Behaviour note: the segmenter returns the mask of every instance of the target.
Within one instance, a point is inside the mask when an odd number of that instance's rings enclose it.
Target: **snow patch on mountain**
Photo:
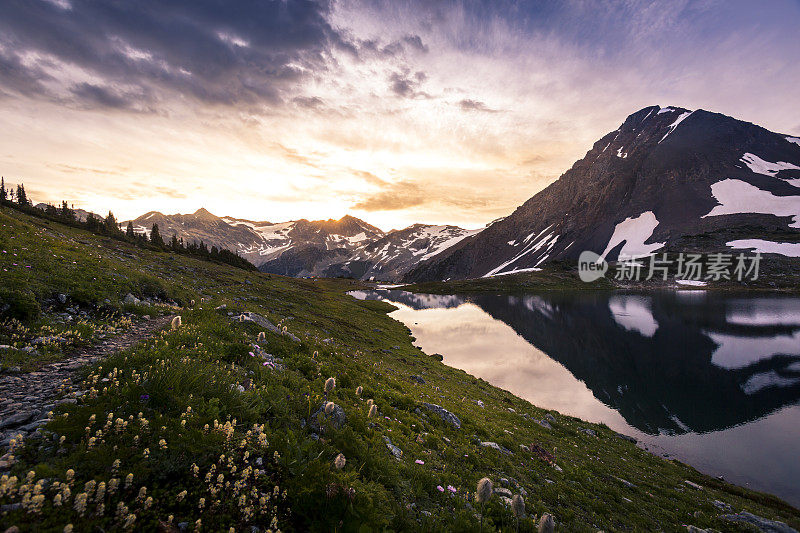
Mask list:
[[[716,206],[707,214],[702,216],[702,218],[713,216],[748,213],[765,214],[772,214],[778,216],[793,216],[794,220],[790,227],[800,228],[800,196],[777,196],[768,191],[763,190],[745,181],[727,178],[711,185],[712,194],[721,205]]]
[[[660,109],[657,114],[658,115],[669,112],[674,112],[677,110],[671,107],[666,107],[664,108],[660,108]]]
[[[620,147],[616,153],[617,157],[622,158],[627,158],[628,154],[627,153],[623,153],[623,151],[622,151],[624,147]]]
[[[542,255],[547,256],[557,241],[560,236],[554,235],[554,231],[549,233],[542,238],[542,234],[549,229],[552,225],[539,232],[535,238],[533,238],[534,233],[529,234],[523,242],[531,241],[516,255],[502,264],[486,273],[483,277],[490,277],[495,275],[515,273],[534,270],[532,269],[516,269],[511,271],[503,272],[504,269],[516,262],[523,257],[543,251]],[[540,258],[538,264],[542,262],[543,258]]]
[[[764,160],[757,156],[751,153],[745,153],[740,160],[748,166],[752,172],[773,177],[781,170],[800,170],[800,167],[791,163],[785,162],[778,162],[774,163]]]
[[[735,334],[711,332],[705,332],[717,346],[712,356],[712,364],[730,370],[744,368],[760,361],[772,359],[777,354],[796,355],[800,354],[800,330],[790,334],[783,334],[770,337],[750,337]]]
[[[789,257],[800,257],[800,243],[777,242],[758,239],[743,239],[731,241],[726,243],[728,247],[736,249],[749,249],[754,252],[778,254]]]
[[[681,114],[669,127],[669,131],[663,136],[659,142],[659,144],[664,140],[672,133],[677,129],[678,125],[689,116],[693,113],[688,111]]]
[[[630,217],[617,224],[613,233],[604,251],[601,255],[601,259],[605,259],[607,254],[618,245],[624,241],[625,243],[619,253],[619,257],[631,257],[651,254],[655,251],[664,246],[664,242],[644,244],[652,235],[659,223],[655,215],[652,211],[645,211],[637,217]]]
[[[800,137],[792,137],[788,136],[784,138],[788,141],[788,142],[796,144],[799,146],[800,146]]]

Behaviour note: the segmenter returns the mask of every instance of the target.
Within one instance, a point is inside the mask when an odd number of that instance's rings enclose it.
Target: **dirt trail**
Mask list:
[[[165,316],[147,320],[141,320],[122,333],[92,346],[80,350],[60,361],[49,364],[35,371],[22,374],[0,376],[0,447],[5,447],[11,439],[20,434],[26,436],[49,421],[47,413],[57,405],[77,402],[77,396],[81,394],[74,389],[80,380],[77,372],[80,368],[132,346],[150,337],[156,332],[168,326],[173,317]],[[0,471],[3,470],[3,461],[0,461]]]

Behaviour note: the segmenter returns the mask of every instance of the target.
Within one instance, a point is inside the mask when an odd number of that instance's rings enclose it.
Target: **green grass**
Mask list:
[[[520,531],[535,531],[533,515],[554,514],[560,531],[681,531],[684,523],[730,531],[748,531],[719,519],[713,500],[800,527],[800,513],[778,499],[711,479],[684,465],[654,456],[617,437],[610,429],[558,414],[550,431],[530,420],[548,412],[461,371],[449,368],[413,346],[407,327],[385,315],[393,308],[387,303],[357,301],[343,293],[357,285],[345,280],[300,280],[248,272],[166,253],[145,251],[6,210],[0,210],[0,247],[17,255],[14,262],[2,257],[1,286],[30,293],[44,312],[35,324],[51,321],[47,300],[55,294],[79,295],[81,308],[95,310],[107,298],[116,309],[127,292],[196,306],[178,310],[184,324],[86,370],[86,387],[92,389],[77,404],[62,406],[41,436],[13,449],[15,486],[6,477],[0,484],[0,504],[25,502],[25,508],[0,514],[1,527],[16,525],[23,531],[61,531],[69,523],[78,531],[110,531],[129,530],[152,531],[186,521],[191,532],[199,519],[202,531],[247,531],[254,524],[266,531],[274,517],[281,531],[477,531],[473,491],[481,477],[513,479],[527,491],[528,518],[520,521]],[[230,320],[227,311],[257,312],[301,338],[301,343],[268,331],[262,349],[282,359],[283,370],[272,370],[250,354],[260,327]],[[335,376],[337,386],[327,397],[345,410],[346,424],[337,428],[323,418],[324,432],[314,438],[308,420],[324,400],[324,381]],[[484,530],[515,531],[513,515],[495,496],[485,508]],[[440,404],[461,418],[460,430],[425,412],[423,402]],[[561,472],[523,450],[535,443],[554,454]],[[512,456],[477,445],[478,441],[494,441],[513,452]],[[384,437],[404,451],[400,462],[389,453]],[[375,400],[380,416],[368,418],[367,399]],[[346,457],[346,467],[337,471],[332,462],[340,452]],[[9,262],[31,264],[32,269],[8,269]],[[705,486],[700,492],[685,485],[685,479]],[[584,434],[579,428],[594,428],[597,438]],[[104,495],[97,497],[99,482],[106,482]],[[109,489],[112,478],[120,483],[113,494]],[[424,377],[424,385],[410,380],[411,375]],[[637,485],[628,489],[618,477]]]

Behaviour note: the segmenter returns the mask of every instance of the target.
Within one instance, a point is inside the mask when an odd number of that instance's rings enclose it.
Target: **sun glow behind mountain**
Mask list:
[[[24,182],[34,200],[57,202],[63,198],[94,211],[114,210],[120,220],[149,211],[192,212],[202,205],[215,213],[260,220],[339,218],[348,212],[384,229],[422,222],[478,227],[507,213],[557,177],[632,110],[661,102],[722,111],[788,134],[800,134],[796,115],[800,69],[796,60],[798,4],[776,1],[757,6],[746,2],[673,2],[657,9],[641,1],[600,8],[578,3],[445,2],[269,2],[246,8],[217,7],[204,2],[145,3],[119,7],[75,0],[36,1],[0,5],[0,171],[10,182]]]

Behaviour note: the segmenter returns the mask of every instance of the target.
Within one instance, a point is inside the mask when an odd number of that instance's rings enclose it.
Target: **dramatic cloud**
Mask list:
[[[100,213],[112,208],[120,219],[151,210],[194,212],[201,205],[216,213],[271,220],[339,217],[349,212],[388,229],[416,222],[453,223],[476,227],[508,213],[562,173],[602,135],[617,128],[628,114],[652,104],[711,109],[791,135],[800,135],[795,110],[799,108],[800,3],[790,0],[669,0],[660,3],[638,0],[619,2],[475,0],[282,0],[251,2],[181,0],[121,2],[86,0],[11,0],[0,2],[0,174],[37,192],[35,200],[68,200]]]

